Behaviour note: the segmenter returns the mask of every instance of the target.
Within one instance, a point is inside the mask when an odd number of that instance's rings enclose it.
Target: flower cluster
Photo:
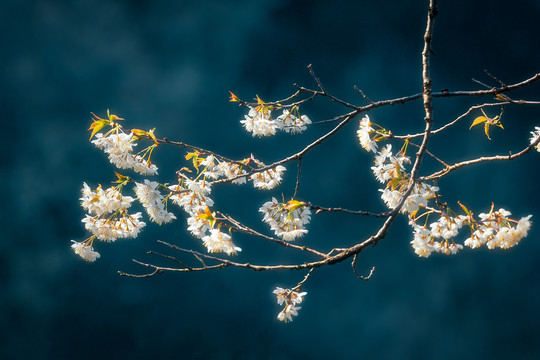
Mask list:
[[[471,230],[471,236],[465,240],[464,245],[474,249],[485,245],[490,249],[500,248],[507,249],[518,244],[521,239],[526,236],[531,225],[530,219],[532,215],[522,218],[518,221],[509,218],[511,213],[501,208],[499,211],[491,211],[487,214],[483,213],[479,214],[480,221],[475,220],[471,212],[467,215],[451,216],[441,216],[438,221],[431,223],[429,227],[416,224],[415,220],[411,219],[409,224],[413,227],[414,237],[411,244],[416,254],[422,257],[429,257],[432,252],[439,252],[448,255],[455,254],[464,247],[454,242],[453,238],[458,235],[459,230],[465,225],[469,226]]]
[[[293,107],[293,111],[286,109],[284,109],[282,114],[275,119],[272,119],[272,107],[264,105],[259,98],[260,105],[256,107],[249,107],[248,115],[244,115],[244,120],[240,121],[244,128],[254,136],[263,137],[275,135],[277,130],[282,130],[288,133],[295,134],[300,133],[306,129],[307,125],[311,124],[311,120],[305,115],[299,116],[297,106]]]
[[[270,108],[263,106],[259,106],[256,108],[250,107],[248,115],[244,115],[244,120],[239,121],[241,122],[246,130],[247,131],[252,133],[252,136],[259,136],[259,137],[275,135],[277,127],[280,125],[271,118],[271,112]]]
[[[538,137],[540,137],[540,127],[536,126],[534,131],[529,132],[531,133],[530,144],[533,144],[536,140],[537,142]],[[535,147],[539,153],[540,151],[540,143],[535,146]]]
[[[371,169],[376,179],[383,184],[395,179],[400,180],[404,178],[405,166],[404,164],[409,163],[410,165],[410,158],[406,156],[401,151],[395,156],[392,155],[392,148],[391,144],[386,144],[375,156],[374,165]]]
[[[129,196],[124,196],[121,194],[120,187],[114,187],[104,190],[100,186],[94,191],[84,182],[82,191],[81,204],[88,212],[82,220],[86,229],[92,233],[91,238],[85,242],[79,243],[75,241],[71,248],[79,255],[86,260],[93,261],[100,256],[98,253],[93,251],[91,244],[94,238],[104,241],[114,241],[119,238],[135,238],[146,224],[140,220],[142,213],[129,214],[127,210],[135,199]]]
[[[288,109],[284,109],[283,114],[277,117],[276,122],[281,124],[277,127],[288,133],[294,134],[299,133],[307,129],[307,125],[311,125],[311,120],[305,115],[298,116],[298,114],[294,115],[294,110],[298,110],[295,106],[292,113]]]
[[[424,225],[423,227],[416,224],[414,220],[411,219],[409,223],[413,227],[414,239],[410,242],[417,255],[423,257],[429,257],[432,252],[438,252],[447,255],[451,255],[456,254],[459,250],[463,249],[463,246],[455,243],[452,239],[459,231],[467,217],[460,216],[456,217],[442,216],[439,220],[429,225],[432,230],[428,230]],[[442,239],[439,241],[435,240],[437,239]]]
[[[255,173],[249,177],[249,180],[252,180],[254,187],[259,189],[268,190],[272,189],[276,187],[281,183],[282,179],[283,173],[286,169],[283,165],[277,165],[276,167],[263,171]],[[260,168],[266,165],[258,160],[254,160]]]
[[[199,153],[196,152],[187,154],[187,158],[194,159],[197,168],[204,166],[201,173],[204,178],[215,180],[224,177],[230,180],[232,179],[232,183],[239,184],[246,183],[246,176],[241,176],[247,173],[243,167],[248,164],[256,164],[258,168],[264,168],[266,165],[252,156],[237,163],[233,163],[216,159],[213,155],[209,155],[205,158],[199,156]],[[278,165],[273,168],[262,171],[255,172],[247,178],[252,181],[255,188],[266,190],[273,189],[281,183],[283,177],[283,173],[286,169],[283,165]]]
[[[387,144],[375,155],[374,166],[371,168],[375,177],[379,182],[388,184],[385,188],[380,190],[382,199],[388,208],[392,209],[396,208],[402,198],[403,191],[404,191],[409,179],[405,169],[405,164],[410,163],[410,159],[400,151],[396,156],[392,156],[391,145]],[[416,183],[410,195],[408,196],[400,210],[401,213],[413,213],[418,210],[420,206],[426,206],[430,197],[431,199],[440,188],[424,183]]]
[[[233,179],[231,183],[238,184],[246,183],[246,177],[240,175],[246,174],[243,164],[217,160],[214,155],[209,155],[205,158],[201,158],[197,152],[188,154],[187,158],[196,157],[196,162],[198,161],[203,167],[202,174],[205,178],[214,180],[223,177],[229,179]]]
[[[298,311],[301,307],[294,306],[303,302],[303,298],[308,292],[298,292],[288,289],[284,289],[280,287],[276,287],[276,289],[272,293],[276,295],[277,303],[280,305],[286,304],[282,311],[278,314],[277,319],[284,322],[292,321],[294,316],[298,315]]]
[[[357,136],[359,139],[361,145],[365,150],[369,152],[369,151],[376,152],[378,147],[376,141],[371,138],[370,135],[374,130],[371,123],[368,115],[365,115],[360,121],[359,128],[357,131]]]
[[[88,262],[93,262],[98,258],[100,257],[100,254],[93,249],[92,245],[89,244],[85,242],[77,242],[73,240],[70,241],[74,243],[71,246],[71,247],[75,253],[85,260],[90,261]]]
[[[405,201],[400,210],[401,213],[413,213],[418,210],[422,206],[426,206],[430,198],[434,197],[435,194],[440,188],[424,183],[416,183],[411,193]],[[382,193],[381,198],[390,209],[396,208],[402,198],[402,191],[388,188],[378,190]]]
[[[521,239],[527,235],[531,225],[530,219],[532,215],[522,218],[518,221],[510,219],[511,213],[502,208],[497,211],[490,211],[488,214],[484,213],[479,214],[480,221],[476,221],[471,224],[472,235],[463,243],[473,249],[485,245],[490,249],[500,248],[505,249],[511,248],[519,243]]]
[[[146,224],[140,220],[142,213],[138,212],[134,214],[128,214],[126,210],[124,209],[114,213],[108,217],[94,216],[86,215],[82,221],[85,225],[85,229],[89,231],[100,240],[111,242],[119,238],[136,238],[142,229]]]
[[[228,255],[235,254],[243,249],[239,247],[234,245],[231,240],[231,236],[223,232],[219,229],[210,229],[210,235],[207,235],[202,238],[203,243],[207,248],[209,253],[218,252],[223,252]]]
[[[169,189],[174,192],[170,197],[173,203],[181,207],[189,214],[197,214],[205,211],[206,208],[214,205],[213,200],[208,196],[211,192],[211,184],[204,180],[193,180],[186,178],[181,178],[178,185],[169,186]]]
[[[112,163],[119,169],[132,169],[136,172],[142,175],[153,175],[157,174],[157,167],[141,156],[132,153],[133,147],[137,145],[134,141],[133,133],[128,134],[118,131],[105,136],[101,132],[95,135],[96,139],[91,141],[95,146],[101,149],[108,154],[109,161]]]
[[[284,241],[290,241],[302,236],[309,231],[304,227],[309,223],[311,216],[311,212],[305,203],[296,200],[292,200],[286,203],[279,203],[274,197],[271,201],[267,202],[258,210],[264,214],[263,219],[264,222],[268,223],[277,236],[281,237]]]
[[[112,187],[105,190],[102,189],[101,185],[94,191],[85,183],[83,183],[81,202],[81,206],[91,214],[95,215],[99,215],[112,213],[122,209],[127,209],[135,199],[129,196],[123,196],[118,188]]]
[[[210,253],[219,252],[223,252],[229,255],[234,255],[242,249],[233,244],[230,235],[222,232],[219,228],[213,228],[216,222],[215,215],[208,209],[215,204],[209,196],[211,192],[211,184],[205,180],[194,180],[181,176],[178,185],[169,186],[169,189],[173,192],[170,198],[174,204],[182,207],[189,216],[187,219],[188,229],[193,236],[202,239],[203,244]]]
[[[143,215],[139,212],[132,214],[128,214],[127,210],[135,199],[129,196],[123,196],[118,188],[114,187],[104,190],[99,185],[95,192],[84,182],[82,191],[81,206],[89,212],[82,221],[85,225],[85,228],[101,241],[114,241],[119,238],[135,238],[146,224],[138,219]]]
[[[152,221],[160,225],[164,223],[168,223],[176,219],[175,215],[169,212],[165,208],[165,199],[157,188],[160,185],[156,182],[145,179],[143,183],[136,183],[135,190],[138,199],[145,209],[151,220]]]

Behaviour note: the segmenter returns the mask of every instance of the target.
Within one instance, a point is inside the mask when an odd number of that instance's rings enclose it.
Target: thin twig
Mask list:
[[[354,256],[351,264],[354,272],[358,279],[362,280],[363,281],[368,281],[374,273],[375,267],[372,267],[368,276],[361,276],[358,272],[356,268],[357,258],[358,254],[355,254]]]
[[[301,165],[302,157],[299,157],[298,160],[297,172],[297,176],[296,183],[294,191],[292,198],[295,199],[297,195],[300,183],[301,167]]]
[[[371,104],[374,104],[375,102],[371,100],[371,99],[367,97],[363,91],[355,85],[354,84],[354,89],[361,94],[363,98]]]
[[[506,84],[490,73],[488,70],[484,69],[483,71],[490,77],[494,80],[499,83],[501,87],[505,87],[506,85]]]
[[[498,106],[503,106],[511,103],[509,102],[499,102],[497,103],[487,103],[470,107],[466,112],[458,117],[454,120],[437,129],[432,131],[432,134],[435,134],[441,132],[450,127],[456,124],[456,123],[472,113],[473,111],[487,107]],[[410,139],[418,137],[423,136],[423,133],[417,133],[417,134],[397,136],[396,134],[391,137],[398,139]]]
[[[540,136],[537,140],[519,152],[515,154],[503,155],[499,155],[488,157],[482,157],[470,160],[457,163],[453,165],[449,166],[444,169],[427,176],[419,178],[419,181],[424,181],[436,179],[440,178],[462,167],[468,166],[479,163],[484,162],[493,161],[510,160],[514,160],[524,155],[533,149],[540,141]]]
[[[310,209],[315,210],[317,214],[318,213],[323,212],[343,212],[351,214],[368,216],[375,217],[385,217],[389,216],[389,212],[379,213],[373,213],[365,211],[357,210],[352,210],[341,208],[329,208],[318,206],[308,202],[307,204]]]
[[[149,251],[146,253],[162,257],[173,261],[179,264],[187,269],[191,269],[192,268],[179,260],[172,256],[166,255],[153,251]]]
[[[427,154],[435,160],[442,164],[442,165],[446,167],[448,166],[444,161],[440,159],[436,156],[431,153],[431,152],[426,149],[425,151],[426,153]],[[415,147],[420,148],[420,146],[410,141],[409,140],[409,144],[414,146]]]
[[[220,212],[215,212],[220,216],[221,216],[231,224],[235,230],[246,234],[262,238],[269,241],[273,242],[285,247],[291,248],[302,251],[307,252],[322,258],[326,258],[326,255],[313,249],[309,248],[305,246],[300,246],[292,244],[291,243],[262,234],[247,226],[241,223],[230,216]]]
[[[314,72],[311,63],[310,65],[309,63],[308,68],[310,74],[314,79],[316,81],[317,85],[323,94],[326,94],[326,91],[322,85],[320,79],[316,76]]]
[[[298,283],[295,287],[291,288],[292,291],[295,291],[301,288],[301,287],[308,279],[312,273],[314,269],[315,268],[311,268],[305,276],[304,276],[303,280]]]

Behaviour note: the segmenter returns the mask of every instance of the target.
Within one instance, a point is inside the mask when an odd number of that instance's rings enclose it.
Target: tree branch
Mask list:
[[[440,178],[460,168],[483,162],[493,161],[510,160],[514,160],[524,155],[530,151],[534,149],[534,147],[540,143],[540,137],[530,145],[525,148],[518,153],[514,154],[504,155],[499,155],[488,157],[481,157],[476,159],[465,161],[449,166],[444,169],[427,176],[421,178],[418,180],[423,181],[432,180]]]

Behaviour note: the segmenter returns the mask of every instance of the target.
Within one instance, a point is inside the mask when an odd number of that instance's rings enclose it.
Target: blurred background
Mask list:
[[[275,319],[280,309],[271,293],[275,286],[293,287],[305,276],[303,272],[257,273],[235,269],[191,274],[168,273],[147,279],[120,278],[116,271],[147,272],[130,260],[160,261],[144,253],[149,250],[171,253],[155,241],[159,239],[204,252],[201,243],[186,232],[183,211],[174,209],[179,221],[165,226],[149,224],[138,238],[94,245],[102,257],[95,263],[86,263],[70,250],[70,239],[81,241],[88,236],[80,221],[85,214],[78,201],[83,183],[108,186],[115,176],[106,156],[88,142],[91,112],[104,116],[107,110],[127,119],[126,128],[156,129],[156,133],[240,159],[252,154],[268,164],[302,148],[332,127],[332,123],[313,126],[303,135],[256,139],[240,127],[245,110],[228,102],[229,90],[248,101],[257,95],[270,102],[294,93],[294,84],[316,87],[306,68],[310,63],[330,93],[356,104],[366,103],[353,87],[358,86],[374,101],[421,92],[421,49],[428,1],[241,1],[4,0],[0,6],[2,143],[1,170],[0,313],[0,359],[287,359],[310,358],[436,359],[530,359],[540,357],[540,278],[540,230],[536,224],[520,245],[507,251],[469,250],[452,257],[434,254],[428,259],[417,258],[409,244],[412,236],[405,217],[398,218],[385,240],[361,253],[357,269],[366,275],[373,265],[377,268],[369,282],[358,281],[347,262],[315,271],[303,290],[308,292],[299,315],[292,323],[282,324]],[[434,90],[482,90],[472,77],[495,87],[484,68],[506,83],[520,82],[540,71],[540,6],[538,1],[454,1],[441,1],[434,31],[432,69]],[[318,205],[384,212],[370,168],[372,157],[357,144],[357,120],[305,158],[298,198]],[[540,216],[538,185],[540,158],[538,152],[509,163],[495,162],[460,170],[438,183],[446,201],[456,209],[458,199],[476,213],[489,211],[491,204],[510,210],[517,219],[532,213],[534,223]],[[433,137],[430,150],[449,163],[483,155],[515,153],[527,145],[533,127],[539,125],[539,108],[507,106],[502,122],[506,130],[494,128],[488,141],[481,126],[468,131],[472,116],[445,133]],[[324,250],[358,243],[381,225],[382,221],[326,212],[313,217],[308,236],[298,242]],[[213,190],[216,207],[269,234],[256,209],[272,197],[292,196],[297,165],[290,163],[283,185],[267,193],[229,184]],[[371,120],[401,134],[423,130],[423,104],[417,102],[371,111]],[[238,234],[234,242],[243,249],[237,260],[269,264],[301,262],[306,257]],[[185,165],[183,150],[161,146],[151,158],[160,170],[159,181],[174,183],[176,170]],[[435,100],[435,123],[437,127],[490,98]],[[345,108],[319,99],[301,109],[315,122],[344,113]],[[510,96],[540,101],[539,83]],[[439,168],[427,158],[423,175]]]

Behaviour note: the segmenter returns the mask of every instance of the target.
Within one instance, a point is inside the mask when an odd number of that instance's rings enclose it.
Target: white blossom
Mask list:
[[[493,228],[484,226],[479,226],[472,234],[469,238],[465,240],[464,245],[469,247],[473,249],[478,248],[485,244],[493,238],[495,231]]]
[[[371,123],[368,115],[365,115],[360,121],[359,128],[357,132],[357,136],[359,139],[361,145],[365,150],[369,152],[369,151],[376,152],[378,146],[376,142],[370,138],[370,133],[374,130],[371,126]]]
[[[283,166],[279,165],[274,168],[261,172],[256,173],[250,176],[248,180],[252,180],[255,188],[267,190],[275,188],[277,186],[281,183],[283,172],[287,169]]]
[[[531,136],[530,140],[530,144],[533,144],[540,136],[540,127],[536,126],[534,131],[532,131],[530,132]],[[540,151],[540,143],[535,146],[535,147],[539,153]]]
[[[298,117],[289,111],[289,109],[284,109],[282,115],[277,117],[276,122],[281,123],[279,127],[285,132],[293,134],[300,133],[306,129],[307,125],[311,124],[311,120],[305,115]]]
[[[380,192],[382,192],[381,198],[385,203],[388,208],[392,209],[396,208],[402,196],[401,192],[397,190],[393,190],[389,188],[384,188],[386,189],[379,189]]]
[[[265,136],[270,136],[275,134],[277,129],[282,125],[278,122],[272,120],[271,115],[271,110],[264,106],[260,106],[256,108],[250,107],[248,115],[244,115],[245,119],[240,121],[248,132],[251,132],[253,137],[258,136],[260,137]]]
[[[438,188],[424,183],[416,183],[413,190],[403,204],[400,210],[401,213],[412,213],[418,210],[420,206],[426,206],[430,198],[434,196],[434,193],[438,191]],[[402,192],[398,190],[389,188],[379,189],[382,199],[388,208],[395,209],[398,205],[402,198]]]
[[[134,146],[136,146],[136,144],[132,142],[133,134],[127,134],[121,132],[117,133],[112,133],[105,137],[104,137],[102,133],[98,133],[94,136],[97,138],[91,141],[94,145],[100,149],[104,150],[105,153],[109,154],[110,157],[121,158],[126,154],[131,154]]]
[[[463,248],[463,246],[448,240],[453,235],[457,234],[457,230],[461,225],[463,223],[464,217],[449,218],[450,217],[442,217],[437,221],[429,226],[433,229],[429,230],[426,226],[418,226],[412,218],[409,223],[413,228],[414,239],[410,242],[417,255],[421,257],[429,257],[433,251],[447,255],[454,255]],[[442,238],[444,239],[440,241],[435,241],[436,238]]]
[[[170,222],[177,217],[173,214],[166,211],[164,203],[165,199],[157,189],[159,184],[156,182],[151,182],[145,178],[144,183],[136,183],[135,192],[139,200],[145,209],[151,220],[161,225],[161,224]]]
[[[441,216],[437,222],[430,224],[431,230],[431,235],[436,238],[442,237],[446,240],[450,239],[454,237],[458,234],[459,229],[461,228],[466,217],[460,216],[457,217]]]
[[[133,148],[136,144],[133,140],[133,133],[127,134],[121,132],[117,133],[112,133],[105,137],[104,137],[102,133],[97,133],[94,140],[91,141],[95,146],[103,150],[108,156],[110,162],[120,169],[131,169],[143,175],[153,175],[157,174],[157,167],[141,157],[141,156],[132,154]]]
[[[311,211],[302,203],[295,200],[283,204],[278,202],[274,197],[271,201],[267,202],[258,210],[264,214],[263,221],[269,224],[271,229],[275,232],[276,236],[280,237],[286,241],[290,241],[302,236],[309,231],[304,227],[309,223],[311,216]]]
[[[285,241],[291,241],[303,236],[304,235],[308,233],[308,229],[293,229],[291,230],[287,229],[285,230],[278,231],[277,230],[276,235],[280,237]]]
[[[131,215],[123,212],[122,215],[110,218],[102,218],[102,217],[86,215],[82,221],[85,225],[85,228],[98,238],[99,240],[111,242],[119,238],[135,238],[146,224],[138,219],[142,218],[142,213],[138,212]]]
[[[386,183],[390,180],[396,178],[404,178],[403,174],[405,171],[405,164],[410,162],[410,158],[406,156],[400,151],[396,156],[392,156],[391,145],[387,144],[384,148],[375,155],[374,162],[375,166],[371,167],[375,177],[380,183]]]
[[[416,254],[421,257],[429,257],[434,250],[435,252],[435,248],[433,245],[433,238],[431,234],[431,231],[424,227],[418,225],[412,220],[408,223],[413,227],[414,231],[414,237],[412,241],[411,240],[411,245],[415,251]]]
[[[85,228],[100,240],[105,241],[114,241],[119,238],[135,238],[146,224],[139,220],[142,215],[140,212],[132,215],[128,214],[127,210],[135,199],[129,196],[123,196],[120,192],[119,188],[112,187],[103,191],[100,185],[94,192],[85,182],[82,190],[81,205],[89,212],[82,221],[85,225]]]
[[[276,296],[277,301],[279,305],[281,305],[285,302],[295,304],[299,304],[303,301],[303,297],[308,294],[306,293],[308,292],[301,292],[293,291],[289,289],[285,289],[277,286],[273,292]]]
[[[463,249],[462,245],[447,241],[448,240],[444,240],[440,242],[434,242],[434,247],[435,251],[446,255],[454,255],[458,253],[459,251]]]
[[[213,200],[208,196],[211,192],[211,186],[209,182],[202,180],[195,181],[187,178],[184,182],[184,186],[176,185],[169,186],[170,190],[178,192],[170,196],[171,201],[177,205],[182,207],[188,214],[193,215],[204,212],[207,207],[212,207],[214,204]]]
[[[517,225],[514,227],[509,223],[501,227],[496,231],[496,235],[491,238],[486,244],[489,249],[493,249],[498,247],[503,249],[507,249],[512,247],[518,244],[521,240],[521,239],[527,235],[531,225],[529,219],[533,216],[531,215],[520,219]]]
[[[155,175],[158,173],[156,165],[150,163],[150,162],[138,155],[136,155],[133,162],[132,167],[134,171],[142,175]]]
[[[288,289],[285,289],[277,286],[273,292],[276,296],[276,299],[279,305],[285,304],[284,308],[277,316],[278,320],[287,322],[288,321],[292,321],[293,317],[298,315],[297,311],[301,308],[294,306],[302,303],[303,299],[307,292],[299,292]]]
[[[222,232],[218,229],[211,229],[210,232],[211,234],[203,237],[202,240],[204,245],[210,253],[217,252],[223,252],[229,255],[233,254],[233,255],[242,250],[240,247],[234,245],[231,240],[231,236],[227,234]]]
[[[71,247],[75,253],[85,260],[92,262],[93,262],[98,258],[100,258],[100,254],[98,252],[94,251],[93,247],[87,244],[78,242],[72,240],[70,241],[74,243],[71,246]]]
[[[112,187],[105,190],[100,186],[94,191],[84,182],[82,192],[82,197],[80,198],[82,207],[87,210],[90,214],[99,215],[112,213],[116,211],[129,208],[135,199],[129,196],[123,196],[120,192],[118,188]]]
[[[208,230],[210,230],[211,226],[211,225],[208,220],[206,220],[201,217],[197,215],[192,214],[191,216],[187,218],[187,222],[188,226],[187,230],[194,236],[201,239],[205,236],[206,236]]]
[[[217,167],[224,175],[227,179],[231,179],[236,178],[231,182],[234,184],[242,184],[246,183],[247,179],[245,176],[237,177],[243,174],[246,174],[246,172],[240,164],[225,162],[220,162]]]
[[[301,309],[300,307],[296,307],[292,304],[289,304],[278,314],[277,319],[284,322],[288,322],[293,320],[293,316],[297,316],[298,314],[297,310]]]
[[[218,160],[212,155],[208,155],[201,163],[201,166],[205,166],[203,175],[207,178],[213,179],[217,179],[222,176],[224,176],[224,171],[218,166],[219,164]]]

